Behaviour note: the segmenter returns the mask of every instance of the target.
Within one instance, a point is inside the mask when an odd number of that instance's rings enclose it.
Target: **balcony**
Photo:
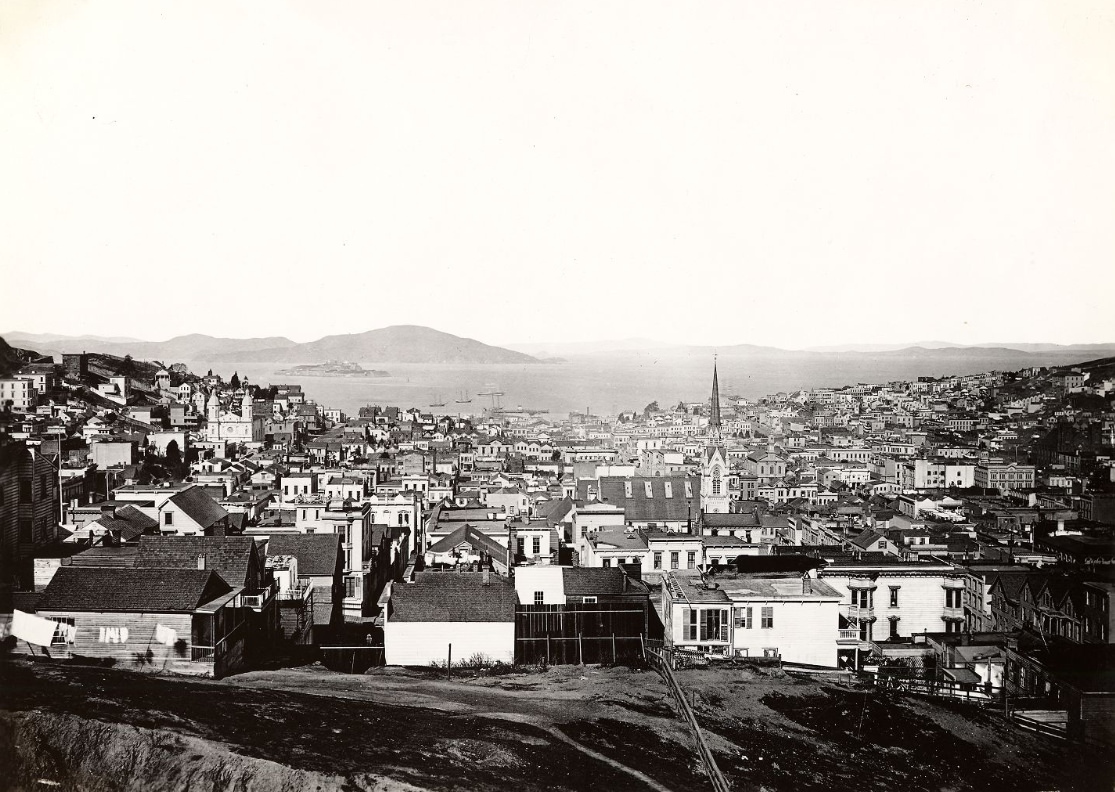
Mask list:
[[[845,606],[843,615],[849,620],[861,623],[874,621],[878,618],[874,614],[873,607],[866,607],[854,605]]]
[[[963,607],[944,607],[942,610],[942,618],[947,621],[963,621],[965,618],[965,612]]]
[[[262,589],[258,589],[243,593],[240,597],[240,607],[249,608],[260,612],[275,595],[275,585],[271,584]]]
[[[308,586],[299,586],[280,591],[277,596],[281,602],[286,602],[299,601],[308,599],[312,591],[312,587]]]

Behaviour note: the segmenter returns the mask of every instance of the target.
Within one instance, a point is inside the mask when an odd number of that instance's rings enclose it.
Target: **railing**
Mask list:
[[[214,646],[199,646],[195,645],[191,647],[191,662],[206,663],[214,663],[224,655],[230,642],[245,625],[245,622],[240,622],[231,632],[226,635]]]
[[[285,601],[300,600],[307,599],[313,588],[309,586],[300,586],[281,590],[278,595],[278,599]]]
[[[695,735],[699,755],[704,765],[715,792],[729,792],[730,788],[725,778],[717,765],[713,754],[705,739],[695,715],[686,697],[671,668],[671,664],[666,658],[666,651],[661,642],[648,640],[644,644],[644,656],[647,661],[663,678],[678,704],[680,713]]]
[[[856,629],[842,629],[838,631],[838,640],[860,640],[860,632]]]
[[[867,607],[852,605],[847,606],[846,618],[851,619],[855,619],[861,621],[873,620],[876,618],[873,611],[873,607]]]

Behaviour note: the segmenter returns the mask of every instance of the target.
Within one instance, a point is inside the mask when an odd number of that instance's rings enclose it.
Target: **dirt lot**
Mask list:
[[[456,675],[450,682],[426,670],[378,669],[364,675],[335,674],[319,666],[248,673],[217,682],[142,675],[121,671],[22,663],[0,663],[0,751],[17,757],[12,774],[0,773],[0,788],[45,789],[36,780],[57,780],[67,789],[315,789],[618,789],[705,790],[710,788],[663,682],[651,671],[568,666],[496,676]],[[1111,789],[1115,776],[1109,754],[1050,744],[1003,722],[999,716],[883,696],[849,687],[745,669],[681,672],[679,677],[734,789],[1057,790]]]

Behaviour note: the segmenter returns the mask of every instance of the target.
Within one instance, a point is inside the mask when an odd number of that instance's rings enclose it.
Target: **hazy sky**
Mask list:
[[[1115,7],[1109,2],[655,2],[233,3],[3,0],[0,11],[0,329],[160,338],[191,332],[233,336],[284,335],[299,340],[402,323],[423,324],[494,343],[646,336],[701,344],[754,343],[781,346],[917,340],[1115,342]]]

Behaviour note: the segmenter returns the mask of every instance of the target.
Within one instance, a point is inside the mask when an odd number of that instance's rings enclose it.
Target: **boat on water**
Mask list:
[[[360,365],[347,361],[328,361],[318,364],[305,364],[293,366],[292,368],[276,371],[275,375],[290,376],[346,377],[385,377],[390,376],[388,371],[362,369]]]
[[[471,404],[472,399],[468,397],[467,391],[462,390],[460,394],[458,399],[454,400],[456,404]]]
[[[440,393],[435,395],[436,401],[429,404],[430,407],[445,407],[446,402],[443,396]]]

